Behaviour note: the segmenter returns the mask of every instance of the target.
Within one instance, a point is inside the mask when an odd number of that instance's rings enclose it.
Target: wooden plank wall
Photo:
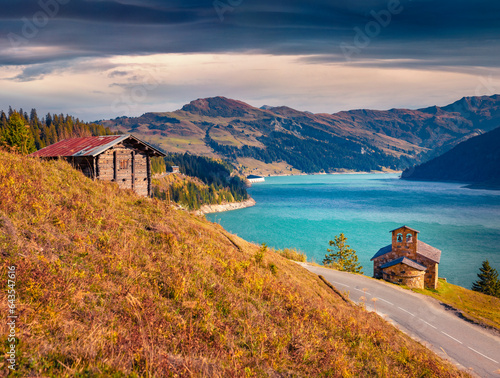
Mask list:
[[[144,196],[149,196],[149,184],[150,179],[147,155],[143,152],[123,144],[119,144],[101,154],[98,159],[99,173],[99,179],[107,181],[117,182],[119,187],[125,189],[132,189],[138,194]]]
[[[93,158],[91,157],[77,157],[73,158],[67,158],[66,160],[76,168],[76,169],[81,170],[84,175],[92,179],[94,179],[94,175]]]

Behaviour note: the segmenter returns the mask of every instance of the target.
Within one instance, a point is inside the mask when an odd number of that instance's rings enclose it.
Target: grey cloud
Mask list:
[[[374,14],[386,14],[390,3],[398,0],[360,0],[355,2],[344,0],[280,0],[271,2],[262,0],[245,0],[238,6],[224,13],[224,21],[220,20],[212,1],[200,0],[170,1],[148,0],[94,1],[72,0],[60,6],[57,13],[31,38],[26,38],[26,46],[49,46],[59,48],[51,53],[18,54],[14,51],[8,55],[3,52],[10,46],[7,38],[0,40],[0,64],[30,64],[70,58],[116,55],[164,53],[227,52],[254,51],[275,54],[311,55],[309,62],[332,61],[344,61],[340,44],[353,45],[357,30],[362,30],[375,21]],[[403,11],[391,15],[390,20],[355,58],[359,60],[388,59],[413,59],[421,64],[491,66],[498,57],[500,34],[500,2],[491,0],[470,1],[466,0],[400,0],[399,6]],[[39,2],[24,0],[14,2],[2,0],[0,4],[4,10],[0,16],[0,37],[13,33],[23,37],[23,28],[41,8]],[[228,0],[219,0],[223,4],[229,5]],[[40,0],[45,3],[58,0]]]
[[[26,66],[21,73],[10,79],[14,81],[25,82],[37,80],[42,79],[46,75],[65,68],[68,67],[68,62],[64,61],[64,62],[38,64]]]
[[[89,59],[69,59],[71,60],[52,61],[35,64],[26,65],[23,69],[21,73],[9,79],[14,81],[25,82],[43,79],[44,76],[58,72],[82,73],[100,71],[104,71],[112,69],[116,67],[116,65],[108,62],[101,62]],[[117,73],[121,71],[113,71]]]
[[[110,78],[121,77],[128,75],[128,73],[124,71],[120,71],[116,70],[118,71],[113,71],[108,74],[109,79]]]

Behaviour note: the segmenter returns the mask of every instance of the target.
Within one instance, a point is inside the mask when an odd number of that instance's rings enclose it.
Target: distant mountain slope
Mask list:
[[[402,175],[402,179],[415,180],[448,181],[454,181],[474,184],[473,187],[483,187],[500,189],[500,126],[499,128],[461,143],[448,152],[425,163],[410,169],[405,170]]]
[[[340,112],[335,114],[314,114],[293,109],[285,106],[256,108],[243,102],[222,97],[217,97],[195,100],[176,111],[165,113],[147,113],[139,117],[131,118],[124,117],[100,122],[106,126],[124,132],[132,132],[170,152],[188,152],[205,156],[229,159],[236,164],[257,167],[263,163],[284,170],[295,168],[304,172],[333,171],[337,169],[370,170],[387,168],[402,169],[412,164],[421,162],[445,152],[462,141],[490,130],[500,123],[500,95],[488,97],[467,97],[445,107],[435,106],[419,110],[393,109],[385,111],[371,110],[356,110]]]
[[[227,99],[223,97],[213,97],[215,98],[200,99],[193,101],[189,104],[183,106],[182,111],[183,111],[210,117],[245,117],[255,108],[243,102],[235,100]]]

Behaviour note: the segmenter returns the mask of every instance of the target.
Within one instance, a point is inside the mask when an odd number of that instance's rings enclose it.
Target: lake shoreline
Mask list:
[[[308,258],[321,261],[333,236],[343,232],[348,239],[348,243],[358,254],[359,260],[367,275],[372,275],[373,263],[371,259],[378,250],[391,242],[388,231],[405,224],[420,231],[419,239],[443,251],[439,269],[440,275],[446,277],[450,283],[468,288],[476,280],[481,261],[488,259],[496,270],[500,267],[500,257],[497,246],[500,235],[498,192],[463,188],[463,184],[409,181],[399,179],[398,174],[380,174],[340,174],[269,178],[266,182],[254,184],[249,192],[259,205],[248,211],[234,212],[230,211],[217,214],[206,215],[207,219],[218,222],[227,230],[249,241],[259,244],[264,243],[275,249],[294,248],[307,254]]]
[[[270,175],[264,176],[266,175],[259,175],[265,178],[268,177],[288,177],[301,176],[332,175],[353,175],[360,174],[358,175],[373,174],[402,174],[402,171],[386,170],[388,171],[373,171],[369,172],[363,171],[362,172],[358,171],[343,171],[326,173],[324,172],[305,173],[289,174],[278,174]]]
[[[401,180],[412,182],[418,182],[441,183],[445,183],[457,184],[462,185],[462,188],[470,189],[475,190],[479,190],[500,191],[500,183],[496,182],[479,182],[475,183],[453,180],[441,180],[418,178],[419,179],[413,178],[401,177]]]
[[[212,213],[216,213],[229,211],[241,209],[254,206],[256,205],[256,201],[251,197],[245,201],[237,202],[226,203],[220,204],[204,205],[198,210],[195,212],[199,215],[203,215]]]

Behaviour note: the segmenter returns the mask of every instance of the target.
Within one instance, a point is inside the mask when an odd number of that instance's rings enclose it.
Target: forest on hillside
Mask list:
[[[498,147],[500,144],[500,127],[486,133],[469,139],[459,144],[449,151],[423,164],[405,170],[402,175],[402,179],[413,180],[446,181],[452,181],[472,184],[475,187],[482,187],[492,189],[500,189],[500,150]]]
[[[38,116],[36,109],[31,109],[29,114],[22,109],[15,110],[10,107],[6,114],[2,109],[0,112],[0,145],[5,145],[16,148],[23,153],[30,153],[62,140],[70,138],[106,135],[111,135],[116,134],[107,127],[94,123],[90,123],[84,122],[70,115],[48,113],[43,117]]]
[[[152,159],[152,173],[171,172],[173,166],[178,166],[180,173],[197,180],[187,179],[171,179],[158,181],[152,185],[155,197],[163,199],[169,199],[175,202],[182,204],[190,209],[198,209],[205,204],[220,204],[226,202],[239,202],[248,199],[248,194],[246,190],[246,185],[243,179],[238,176],[233,174],[234,168],[228,163],[222,160],[193,155],[187,153],[183,154],[167,153],[166,158],[156,158]]]
[[[359,143],[332,135],[310,127],[302,126],[301,133],[309,138],[301,139],[287,133],[272,131],[269,136],[263,136],[258,138],[265,146],[265,148],[244,145],[240,148],[235,146],[218,143],[210,135],[210,129],[206,130],[205,143],[216,152],[234,161],[239,157],[249,157],[269,164],[275,162],[283,161],[306,173],[325,172],[332,172],[338,169],[346,169],[358,171],[366,171],[381,170],[385,167],[392,169],[400,169],[409,166],[408,159],[395,157],[384,153],[375,147],[365,147]]]

